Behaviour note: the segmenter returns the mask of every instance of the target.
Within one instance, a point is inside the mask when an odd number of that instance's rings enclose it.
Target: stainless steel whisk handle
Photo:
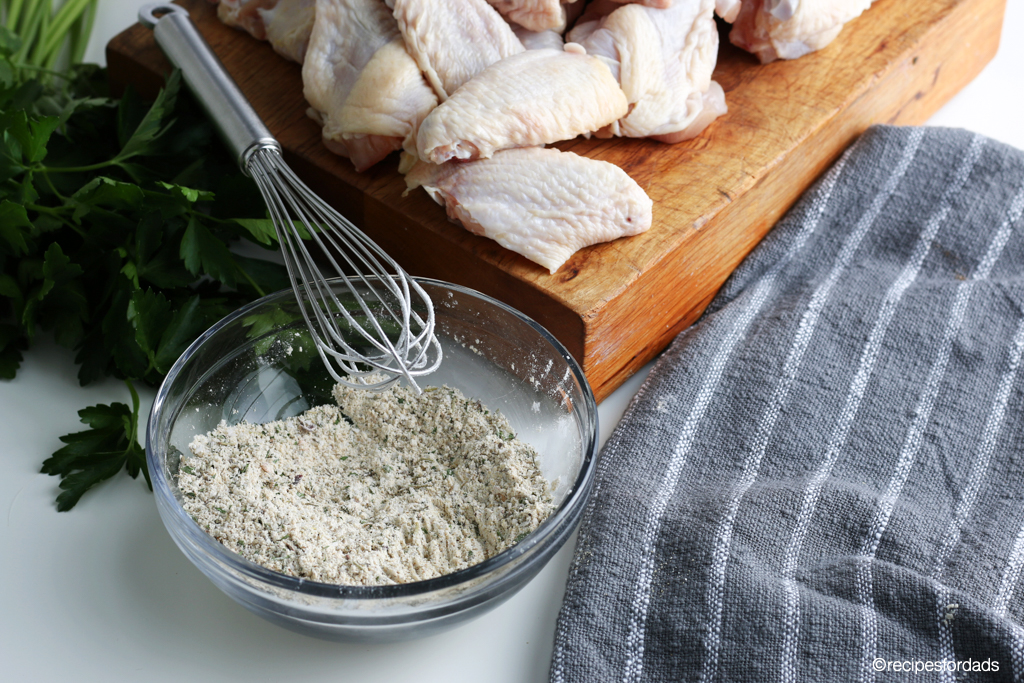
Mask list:
[[[258,149],[271,148],[281,151],[280,145],[267,128],[195,26],[185,8],[167,3],[153,3],[140,8],[138,16],[140,23],[153,29],[156,41],[174,66],[180,69],[184,79],[234,154],[243,172],[249,174],[248,161]]]

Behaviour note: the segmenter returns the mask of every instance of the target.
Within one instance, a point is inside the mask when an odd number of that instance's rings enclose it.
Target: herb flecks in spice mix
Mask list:
[[[178,471],[185,511],[222,544],[253,562],[282,573],[321,582],[345,585],[372,585],[402,583],[433,578],[477,564],[523,539],[554,511],[550,484],[540,472],[534,448],[516,438],[505,417],[447,387],[418,395],[402,386],[378,393],[338,386],[333,391],[339,406],[323,405],[291,419],[261,425],[224,423],[207,435],[197,436],[191,444],[192,456]]]

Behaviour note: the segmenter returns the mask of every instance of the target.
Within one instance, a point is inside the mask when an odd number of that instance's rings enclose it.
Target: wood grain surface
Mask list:
[[[731,272],[803,192],[865,128],[875,123],[920,124],[972,79],[996,53],[1006,0],[878,0],[827,48],[797,60],[760,65],[754,57],[730,46],[725,32],[714,78],[724,87],[729,111],[696,139],[672,146],[645,140],[572,140],[557,147],[621,165],[654,200],[654,225],[647,233],[580,250],[555,274],[447,220],[445,211],[420,190],[403,197],[405,186],[394,157],[361,174],[321,145],[319,127],[305,115],[300,67],[276,55],[268,45],[221,24],[207,0],[180,0],[250,101],[285,149],[286,160],[307,184],[357,224],[413,274],[451,281],[483,291],[517,308],[547,327],[581,363],[599,401],[604,398],[697,318]],[[109,73],[114,86],[131,84],[145,94],[154,95],[170,67],[147,29],[138,24],[113,39],[106,48]]]

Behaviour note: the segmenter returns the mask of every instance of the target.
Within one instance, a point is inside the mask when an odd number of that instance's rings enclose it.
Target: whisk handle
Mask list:
[[[167,3],[153,3],[139,9],[139,22],[153,29],[156,41],[173,65],[180,69],[184,79],[236,157],[242,171],[248,174],[248,160],[256,150],[269,147],[280,150],[280,145],[271,134],[195,26],[185,8]]]

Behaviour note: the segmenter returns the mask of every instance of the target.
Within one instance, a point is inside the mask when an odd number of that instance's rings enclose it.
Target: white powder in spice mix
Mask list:
[[[194,456],[180,461],[179,482],[186,512],[215,539],[247,559],[275,571],[320,582],[345,585],[380,585],[429,579],[471,566],[508,548],[537,527],[553,510],[551,485],[540,473],[534,448],[516,438],[506,419],[448,387],[431,387],[418,397],[411,389],[396,387],[377,393],[338,386],[333,391],[339,406],[318,406],[297,417],[265,424],[222,424],[208,434],[195,437],[190,447]]]

